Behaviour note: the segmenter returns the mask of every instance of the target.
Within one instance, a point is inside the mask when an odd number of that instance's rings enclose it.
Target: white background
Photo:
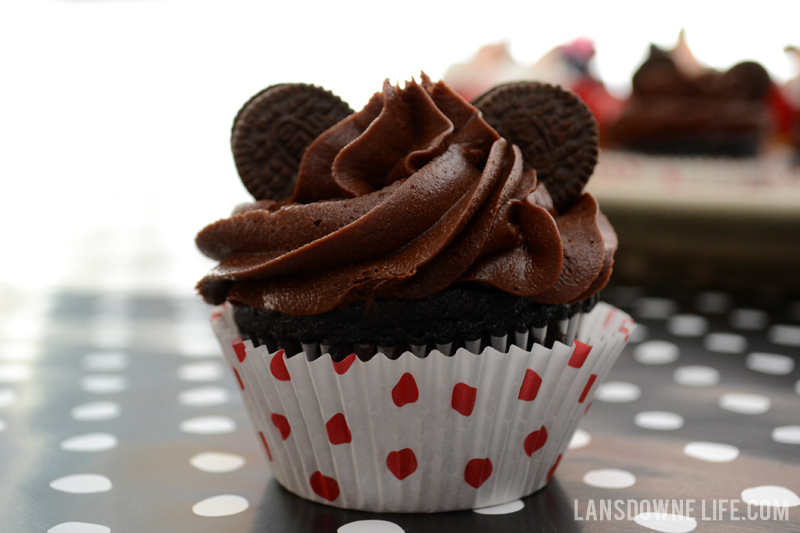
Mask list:
[[[401,82],[424,71],[438,79],[450,64],[468,59],[481,45],[506,40],[518,61],[533,62],[553,47],[583,36],[596,42],[596,71],[614,91],[624,92],[633,71],[644,58],[650,41],[671,48],[683,27],[694,54],[708,65],[724,68],[746,58],[761,61],[779,82],[797,75],[783,49],[788,44],[800,45],[800,2],[738,2],[506,1],[445,3],[431,1],[311,2],[232,0],[0,0],[0,220],[0,283],[29,284],[56,282],[74,250],[99,228],[157,228],[161,244],[183,258],[194,254],[192,237],[203,225],[228,214],[234,203],[249,199],[235,172],[228,145],[231,121],[239,106],[253,93],[270,84],[291,80],[326,86],[359,109],[387,77]],[[194,264],[186,282],[190,285],[198,267]]]

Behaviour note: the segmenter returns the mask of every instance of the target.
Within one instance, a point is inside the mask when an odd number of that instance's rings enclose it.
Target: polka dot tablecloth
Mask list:
[[[0,309],[0,532],[93,533],[131,531],[198,532],[241,531],[358,533],[536,531],[799,531],[800,521],[800,298],[774,290],[739,293],[612,286],[604,294],[606,300],[633,314],[640,326],[606,382],[601,387],[549,486],[529,497],[492,508],[428,515],[377,514],[348,511],[311,503],[284,491],[271,477],[229,369],[224,363],[209,326],[206,306],[191,297],[154,296],[130,292],[49,291],[32,293],[4,288]]]

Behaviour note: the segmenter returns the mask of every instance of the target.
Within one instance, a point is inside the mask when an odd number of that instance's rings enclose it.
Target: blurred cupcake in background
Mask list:
[[[533,64],[520,64],[511,55],[507,42],[485,45],[467,62],[454,64],[446,71],[443,80],[466,99],[471,100],[494,85],[515,81],[531,80],[557,85],[570,90],[579,96],[592,112],[598,122],[601,144],[606,126],[618,116],[622,108],[622,101],[610,93],[594,71],[593,62],[596,52],[594,43],[589,39],[581,37],[570,42],[554,47]]]
[[[755,156],[761,153],[777,130],[776,115],[780,106],[780,91],[764,67],[753,61],[741,61],[724,72],[712,69],[700,63],[689,48],[683,30],[674,48],[668,51],[651,44],[648,56],[632,77],[632,92],[618,118],[609,124],[605,141],[606,147],[655,154],[676,155]]]

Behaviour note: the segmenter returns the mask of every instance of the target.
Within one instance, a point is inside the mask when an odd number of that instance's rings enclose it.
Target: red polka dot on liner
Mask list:
[[[271,415],[272,422],[279,431],[283,440],[286,440],[289,436],[291,432],[291,427],[288,420],[285,416],[275,413]]]
[[[408,373],[404,373],[392,390],[392,399],[396,406],[400,407],[412,403],[417,402],[419,398],[419,391],[415,380],[412,374]]]
[[[537,396],[542,383],[542,378],[534,371],[530,369],[527,369],[518,395],[519,400],[524,401],[533,401]]]
[[[477,458],[469,461],[466,466],[464,476],[466,483],[476,489],[480,487],[491,475],[493,470],[493,466],[489,458],[481,459]]]
[[[532,456],[532,454],[542,448],[546,443],[548,436],[545,426],[543,426],[538,430],[532,432],[525,438],[523,443],[525,452],[528,456]]]
[[[477,389],[462,382],[459,382],[454,386],[452,396],[451,404],[452,408],[464,416],[470,416],[474,410],[477,394]]]
[[[563,455],[559,454],[555,462],[551,467],[548,472],[547,477],[547,483],[549,483],[552,479],[559,464],[562,457],[562,456]]]
[[[324,475],[319,470],[311,476],[310,481],[311,488],[317,495],[326,500],[331,502],[337,499],[340,493],[339,485],[335,479]]]
[[[284,350],[280,350],[274,354],[270,363],[270,370],[275,379],[282,381],[290,381],[291,377],[286,366],[285,355]]]
[[[631,318],[626,318],[620,327],[619,331],[625,335],[626,342],[630,337],[631,333],[631,326],[635,323]]]
[[[273,458],[269,447],[266,440],[265,436],[263,432],[259,432],[260,437],[263,444],[265,448],[269,461],[273,461]]]
[[[356,356],[354,353],[349,355],[342,360],[337,362],[333,362],[333,367],[336,374],[341,375],[345,374],[350,368],[356,360]]]
[[[578,340],[574,340],[575,347],[568,363],[568,366],[575,368],[581,368],[584,364],[588,356],[592,349],[592,346],[586,344]]]
[[[591,389],[597,378],[597,374],[591,374],[579,398],[578,402],[583,403],[588,395],[588,394]]]
[[[326,429],[329,440],[333,445],[346,444],[352,442],[352,435],[346,420],[342,413],[337,413],[326,422]]]
[[[246,389],[245,388],[244,384],[238,371],[235,367],[231,367],[234,373],[239,385],[241,389],[242,390]]]
[[[402,480],[414,473],[418,467],[417,459],[413,451],[409,448],[405,448],[401,450],[390,452],[387,456],[386,463],[389,470],[397,479]]]
[[[616,312],[618,311],[614,308],[613,307],[607,315],[604,322],[604,328],[608,328],[612,322],[615,318]]]
[[[245,347],[240,336],[236,336],[236,337],[232,342],[232,346],[236,355],[238,360],[240,363],[244,361],[247,355]]]

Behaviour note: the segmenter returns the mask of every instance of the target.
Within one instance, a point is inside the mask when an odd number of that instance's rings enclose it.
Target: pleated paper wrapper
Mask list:
[[[568,346],[557,341],[551,349],[535,343],[528,351],[515,345],[501,351],[489,345],[479,355],[461,348],[448,357],[435,349],[422,358],[407,351],[394,360],[379,354],[364,362],[352,354],[335,364],[327,353],[310,361],[302,352],[287,358],[283,350],[273,351],[240,338],[228,304],[215,308],[210,321],[240,387],[244,402],[272,474],[285,489],[306,499],[338,507],[379,512],[433,512],[479,508],[510,502],[539,490],[551,480],[578,423],[588,409],[595,391],[626,344],[634,325],[629,315],[602,302],[580,320],[575,339]],[[504,348],[505,338],[494,344]]]

